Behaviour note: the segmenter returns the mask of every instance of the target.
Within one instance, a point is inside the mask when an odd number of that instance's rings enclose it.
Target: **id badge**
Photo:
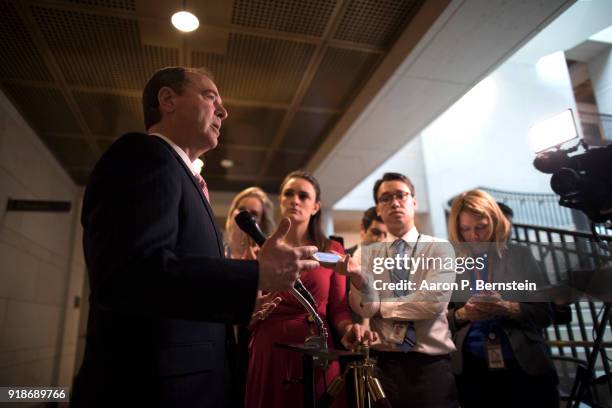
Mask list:
[[[391,333],[389,337],[389,340],[396,344],[402,344],[404,341],[406,334],[407,330],[407,326],[408,326],[406,322],[394,322],[393,325]]]
[[[505,368],[505,364],[504,360],[500,341],[498,337],[495,333],[491,332],[488,336],[486,344],[486,350],[487,362],[489,370],[499,370]]]

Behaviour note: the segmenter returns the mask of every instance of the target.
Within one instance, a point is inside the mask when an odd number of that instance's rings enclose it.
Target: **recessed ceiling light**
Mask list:
[[[220,165],[224,168],[228,169],[234,166],[234,162],[232,160],[228,159],[223,159],[220,161]]]
[[[174,27],[181,31],[186,32],[190,32],[196,30],[199,26],[199,21],[197,17],[193,14],[189,12],[185,11],[181,11],[174,14],[171,18],[172,23]]]

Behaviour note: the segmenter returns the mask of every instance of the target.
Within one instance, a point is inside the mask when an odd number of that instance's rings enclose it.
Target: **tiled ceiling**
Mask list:
[[[229,117],[224,124],[219,148],[206,154],[204,171],[211,189],[234,191],[253,184],[275,192],[285,173],[304,166],[345,112],[422,5],[424,0],[228,0],[186,1],[187,7],[200,16],[201,28],[194,33],[181,35],[169,25],[170,15],[182,7],[183,1],[114,0],[0,1],[0,52],[4,59],[0,67],[0,87],[77,183],[84,185],[95,162],[116,137],[127,131],[143,131],[140,95],[147,78],[160,67],[176,65],[204,67],[211,71],[229,110]],[[219,165],[222,159],[231,159],[235,165],[228,169]]]

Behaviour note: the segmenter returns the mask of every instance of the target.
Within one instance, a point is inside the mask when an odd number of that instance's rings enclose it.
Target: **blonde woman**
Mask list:
[[[457,245],[457,253],[481,259],[482,264],[458,275],[457,280],[470,280],[470,289],[467,301],[450,303],[448,317],[450,326],[457,349],[453,356],[453,368],[456,375],[461,407],[465,408],[494,405],[500,407],[534,406],[543,407],[558,407],[557,376],[541,333],[544,328],[551,324],[552,314],[549,303],[528,301],[532,294],[527,291],[497,292],[476,290],[476,280],[489,283],[534,282],[538,286],[544,283],[543,277],[532,254],[528,248],[508,242],[510,224],[493,198],[486,191],[472,190],[458,196],[452,204],[448,228],[450,241]]]
[[[236,259],[241,259],[245,257],[250,247],[256,246],[249,238],[235,223],[234,218],[238,213],[245,210],[251,213],[257,221],[265,235],[271,234],[275,228],[275,224],[273,218],[274,205],[263,190],[258,187],[249,187],[236,195],[230,205],[227,216],[225,228],[226,234],[226,257]]]
[[[274,205],[264,191],[258,187],[249,187],[236,195],[230,204],[225,225],[226,237],[225,249],[226,257],[234,259],[255,259],[258,250],[255,243],[236,225],[234,218],[240,211],[247,211],[254,216],[265,235],[271,234],[275,228],[273,217]],[[232,373],[236,384],[235,391],[232,395],[232,407],[242,407],[244,403],[245,384],[248,364],[248,346],[250,335],[248,328],[241,326],[234,326],[233,353],[230,353]],[[258,293],[254,312],[251,319],[251,324],[268,316],[281,300],[274,292],[263,295]]]

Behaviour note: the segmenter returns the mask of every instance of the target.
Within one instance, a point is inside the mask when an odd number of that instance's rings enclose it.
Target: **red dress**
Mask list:
[[[316,326],[307,320],[308,314],[301,304],[288,292],[283,292],[281,302],[267,319],[258,323],[253,330],[249,351],[249,362],[245,402],[247,408],[299,408],[303,406],[304,396],[303,385],[296,381],[302,378],[302,361],[299,353],[278,348],[274,343],[303,343],[305,338],[316,332]],[[317,311],[326,323],[329,330],[343,320],[352,321],[346,297],[346,279],[328,268],[320,267],[302,274],[301,279],[304,285],[312,294],[317,304]],[[317,398],[321,396],[329,384],[340,372],[340,367],[337,361],[333,361],[325,372],[317,367],[315,377]],[[343,248],[337,242],[331,241],[329,248],[339,253],[344,253]],[[339,396],[334,408],[343,402]],[[328,342],[329,348],[333,348],[331,337]]]

